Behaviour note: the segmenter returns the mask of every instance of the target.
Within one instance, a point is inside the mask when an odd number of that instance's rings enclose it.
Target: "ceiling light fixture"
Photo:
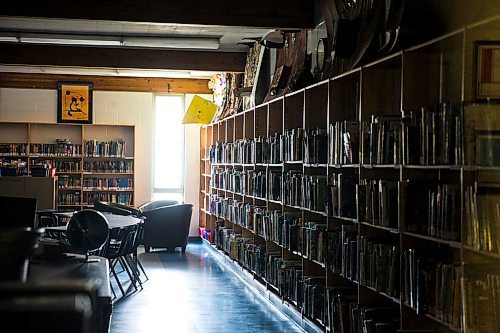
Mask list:
[[[8,32],[0,32],[0,42],[14,42],[42,44],[75,45],[100,46],[157,48],[196,49],[208,49],[215,50],[219,48],[220,42],[219,38],[209,37],[211,38],[195,37],[158,37],[146,36],[142,37],[132,36],[109,36],[87,35],[54,34],[36,33],[20,33],[16,34]]]
[[[91,67],[87,68],[73,67],[41,66],[13,65],[0,65],[0,73],[17,73],[40,74],[80,75],[104,76],[127,77],[141,77],[164,78],[189,78],[208,79],[212,76],[212,72],[204,72],[200,71],[193,75],[193,73],[188,71],[172,70],[164,70],[120,68],[95,68]]]

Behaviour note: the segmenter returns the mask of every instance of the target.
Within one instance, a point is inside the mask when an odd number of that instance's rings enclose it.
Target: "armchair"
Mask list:
[[[140,213],[154,209],[161,207],[174,205],[178,204],[182,203],[174,200],[156,200],[154,201],[150,201],[139,206],[137,209]]]
[[[189,204],[178,203],[178,204],[150,208],[157,205],[152,205],[143,211],[141,211],[141,217],[145,217],[143,236],[143,244],[147,253],[152,248],[165,248],[169,251],[175,251],[176,247],[181,247],[183,253],[185,252],[188,241],[190,223],[193,205]]]
[[[94,201],[94,208],[99,211],[104,212],[108,212],[119,215],[134,215],[138,217],[145,218],[143,229],[142,242],[147,253],[152,248],[167,248],[167,250],[174,251],[176,247],[181,247],[184,253],[188,240],[189,230],[193,204],[186,204],[171,200],[159,200],[148,202],[135,208],[115,203],[110,203],[99,201]]]

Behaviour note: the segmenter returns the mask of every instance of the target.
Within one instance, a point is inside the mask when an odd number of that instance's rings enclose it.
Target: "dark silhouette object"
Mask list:
[[[11,327],[14,332],[33,332],[40,331],[56,333],[70,332],[79,333],[104,333],[102,326],[102,316],[98,310],[97,288],[96,281],[89,281],[85,282],[77,281],[62,280],[54,284],[25,283],[17,282],[8,282],[0,284],[0,319],[5,327]]]
[[[193,205],[191,204],[177,204],[154,208],[157,205],[152,203],[141,212],[141,216],[145,217],[143,237],[143,242],[146,252],[149,252],[151,248],[166,248],[167,251],[174,252],[177,247],[181,247],[183,253],[185,252],[188,241],[189,229]]]
[[[28,227],[13,227],[11,228],[1,228],[0,237],[0,280],[18,281],[22,282],[26,281],[27,277],[29,259],[37,248],[39,239],[45,230],[41,228],[33,230]]]
[[[78,250],[84,251],[86,255],[85,262],[90,262],[88,256],[91,251],[99,250],[107,241],[109,234],[109,226],[106,218],[101,212],[91,209],[84,209],[74,214],[68,223],[67,230],[66,230],[68,241],[72,247]],[[100,259],[91,259],[95,261]]]

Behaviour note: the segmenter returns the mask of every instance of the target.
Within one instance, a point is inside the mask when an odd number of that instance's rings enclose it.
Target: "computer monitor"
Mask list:
[[[37,198],[18,197],[0,196],[0,228],[11,227],[25,227],[36,228],[36,222]]]

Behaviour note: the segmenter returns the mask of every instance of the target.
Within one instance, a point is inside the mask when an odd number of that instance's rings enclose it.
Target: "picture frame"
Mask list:
[[[476,99],[479,100],[500,99],[500,41],[477,41],[475,45],[476,75],[475,94]]]
[[[72,82],[58,81],[57,108],[57,123],[64,123],[92,124],[93,120],[93,86],[92,82]]]
[[[477,130],[475,134],[476,160],[476,165],[484,167],[500,167],[500,131],[481,130]]]

